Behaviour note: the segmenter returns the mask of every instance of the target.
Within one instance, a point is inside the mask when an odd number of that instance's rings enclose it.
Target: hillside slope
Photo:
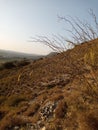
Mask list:
[[[0,71],[0,130],[98,130],[98,39],[85,43],[77,46],[71,50],[58,54],[54,56],[41,59],[32,62],[28,65],[21,67],[14,68],[10,69],[5,69]]]

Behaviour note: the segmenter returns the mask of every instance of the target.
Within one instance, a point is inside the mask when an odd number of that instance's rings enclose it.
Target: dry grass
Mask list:
[[[58,103],[58,105],[55,111],[55,118],[64,118],[66,115],[68,107],[66,103],[67,102],[61,101]]]
[[[83,130],[81,129],[86,130],[97,130],[98,128],[98,110],[94,111],[95,110],[90,111],[92,110],[89,110],[86,112],[78,114],[78,119],[80,127],[80,130]]]
[[[9,115],[8,115],[1,121],[0,128],[1,130],[5,130],[5,129],[12,129],[13,127],[18,125],[18,126],[25,126],[26,123],[27,123],[27,121],[25,119],[19,118],[18,116],[15,115],[13,116],[9,114]],[[29,121],[28,122],[29,122]]]
[[[0,130],[4,130],[10,127],[10,129],[16,125],[19,125],[20,128],[25,129],[28,122],[36,125],[37,122],[41,122],[47,129],[61,130],[65,129],[71,130],[75,129],[76,130],[98,130],[97,122],[98,123],[98,95],[97,97],[98,91],[98,48],[98,38],[96,40],[86,43],[79,45],[72,49],[57,55],[33,62],[25,66],[20,67],[16,67],[12,69],[6,69],[0,70]],[[53,113],[55,117],[54,116],[46,121],[42,121],[39,112],[44,105],[51,101],[56,102],[56,106]],[[59,80],[61,81],[63,77],[66,82],[66,76],[71,79],[68,83],[60,84],[55,83]],[[44,86],[43,84],[52,83],[54,81],[55,86],[51,87]],[[21,75],[19,81],[18,80],[19,75]],[[25,121],[23,117],[25,117]]]
[[[35,103],[31,105],[24,114],[24,115],[33,117],[36,112],[37,114],[37,112],[40,107],[41,106],[37,103]]]
[[[23,96],[19,95],[12,95],[9,97],[8,98],[5,102],[5,105],[14,107],[20,105],[18,104],[24,101],[27,101],[26,97],[22,95]]]

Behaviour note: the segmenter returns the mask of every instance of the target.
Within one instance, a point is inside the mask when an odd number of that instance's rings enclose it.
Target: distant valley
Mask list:
[[[1,50],[0,48],[0,63],[3,63],[8,61],[12,61],[26,59],[32,59],[33,60],[38,59],[44,57],[44,55],[30,54],[23,53],[19,52],[17,52],[6,50]]]

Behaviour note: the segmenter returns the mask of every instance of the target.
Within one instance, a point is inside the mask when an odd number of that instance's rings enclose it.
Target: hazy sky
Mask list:
[[[65,16],[70,15],[73,17],[77,16],[82,19],[85,19],[90,20],[88,13],[87,13],[90,8],[92,8],[96,14],[97,16],[98,12],[98,0],[0,0],[0,49],[3,49],[12,50],[24,52],[31,53],[45,54],[49,52],[49,49],[42,45],[41,44],[28,42],[29,41],[31,36],[34,37],[37,35],[46,35],[48,36],[52,34],[64,34],[64,28],[67,28],[66,25],[65,26],[63,22],[58,22],[57,14],[58,15]]]

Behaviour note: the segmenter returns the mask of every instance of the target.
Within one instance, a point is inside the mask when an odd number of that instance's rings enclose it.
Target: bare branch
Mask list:
[[[66,29],[66,32],[69,32],[69,35],[71,35],[70,40],[67,38],[64,37],[66,36],[58,35],[52,35],[53,37],[51,39],[46,36],[38,36],[34,38],[31,38],[31,42],[36,42],[40,43],[39,42],[51,48],[52,50],[60,53],[66,50],[67,48],[66,43],[72,46],[76,46],[75,45],[83,43],[94,39],[98,38],[98,22],[96,16],[93,11],[94,10],[90,9],[89,13],[92,18],[93,18],[94,24],[94,25],[89,24],[88,22],[84,22],[78,18],[76,17],[77,18],[70,17],[72,16],[66,17],[58,16],[59,20],[63,20],[64,22],[69,24],[71,28],[72,29]]]

